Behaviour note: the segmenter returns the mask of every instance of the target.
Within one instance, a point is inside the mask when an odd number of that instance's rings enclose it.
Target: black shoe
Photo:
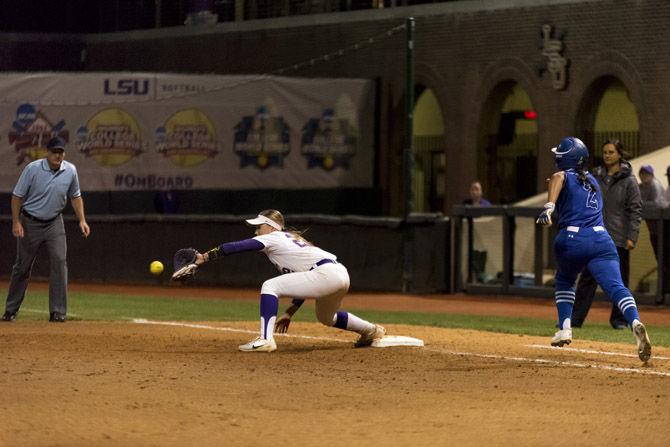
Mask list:
[[[2,317],[2,321],[9,322],[11,322],[15,320],[16,318],[16,312],[12,313],[6,311]]]
[[[611,322],[611,325],[613,329],[618,330],[623,330],[627,328],[628,327],[626,322],[614,321],[616,322]]]
[[[50,315],[49,321],[52,322],[61,322],[61,323],[66,321],[66,316],[63,314],[56,312],[51,312]]]

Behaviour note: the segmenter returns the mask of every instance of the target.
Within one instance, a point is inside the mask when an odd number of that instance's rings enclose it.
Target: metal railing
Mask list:
[[[551,266],[553,253],[546,253],[551,250],[555,227],[546,228],[535,224],[532,237],[534,249],[533,264],[534,282],[532,286],[521,286],[515,285],[514,267],[515,263],[515,238],[518,218],[534,218],[541,212],[542,208],[508,206],[476,207],[459,205],[454,207],[452,211],[453,252],[452,265],[453,290],[476,294],[493,294],[547,297],[553,296],[553,287],[545,286],[542,280],[545,268]],[[499,282],[494,284],[481,284],[474,281],[473,266],[474,253],[473,219],[480,217],[500,217],[502,238],[502,271]],[[670,275],[663,273],[664,257],[664,234],[668,234],[666,227],[670,225],[670,208],[643,211],[643,219],[647,221],[654,220],[657,225],[658,237],[656,241],[657,265],[658,278],[655,290],[648,293],[639,292],[635,294],[638,301],[657,304],[670,303],[670,295],[663,293],[665,283],[670,282]],[[466,265],[464,269],[463,262],[463,249],[467,250]],[[468,231],[466,246],[463,248],[464,231]],[[546,239],[545,230],[550,232]],[[465,226],[463,220],[468,221]],[[547,240],[551,242],[545,246]],[[463,274],[466,270],[465,279]]]

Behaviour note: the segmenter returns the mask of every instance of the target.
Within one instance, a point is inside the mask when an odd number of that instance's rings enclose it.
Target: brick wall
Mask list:
[[[283,18],[261,21],[223,23],[210,28],[196,29],[178,28],[86,37],[88,56],[82,68],[90,70],[139,70],[230,74],[237,73],[264,73],[295,64],[347,47],[403,23],[406,15],[416,16],[416,81],[434,90],[442,108],[445,121],[448,171],[455,174],[447,177],[447,210],[467,194],[469,180],[482,174],[477,167],[477,153],[483,149],[486,117],[492,115],[493,91],[501,82],[513,80],[525,88],[539,116],[538,192],[544,188],[543,179],[552,171],[553,161],[548,150],[563,136],[576,133],[585,126],[580,111],[589,107],[589,86],[598,78],[609,75],[619,78],[627,87],[638,112],[642,154],[670,144],[670,127],[666,124],[670,109],[670,2],[663,0],[547,0],[540,2],[532,0],[486,0],[474,2],[468,1],[369,11]],[[380,86],[379,182],[385,198],[384,209],[391,214],[398,214],[402,206],[402,166],[404,62],[404,30],[377,42],[335,58],[287,71],[287,75],[313,77],[354,77],[378,79]],[[564,57],[569,59],[567,89],[553,90],[548,74],[538,75],[537,66],[547,61],[541,54],[541,25],[552,24],[558,32],[564,33]]]

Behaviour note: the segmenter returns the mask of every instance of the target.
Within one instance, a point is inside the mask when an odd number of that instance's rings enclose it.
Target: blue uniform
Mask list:
[[[617,305],[624,315],[630,326],[635,319],[639,320],[636,304],[631,292],[624,286],[620,272],[617,250],[610,236],[605,229],[602,215],[603,203],[600,191],[591,189],[589,185],[584,185],[579,181],[578,174],[574,169],[566,169],[564,183],[556,204],[556,211],[559,215],[558,232],[554,244],[555,257],[558,265],[555,284],[555,296],[559,320],[559,328],[562,329],[566,319],[570,319],[575,298],[575,282],[578,275],[586,266],[610,299]],[[584,173],[594,186],[598,184],[594,177],[588,173]]]

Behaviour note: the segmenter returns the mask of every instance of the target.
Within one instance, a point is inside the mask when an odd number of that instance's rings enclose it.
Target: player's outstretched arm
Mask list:
[[[206,262],[212,261],[220,257],[227,256],[233,254],[251,251],[259,251],[264,249],[265,245],[259,241],[253,238],[239,241],[228,242],[214,248],[206,252],[196,259],[196,264],[200,265]]]
[[[280,333],[286,333],[290,324],[292,316],[294,315],[304,302],[304,299],[293,299],[292,305],[287,308],[284,314],[283,314],[276,320],[275,325],[275,332]]]
[[[548,190],[548,202],[555,203],[557,201],[563,186],[565,179],[565,171],[560,171],[553,174],[549,181]]]
[[[548,192],[548,202],[544,205],[544,209],[538,217],[536,223],[546,226],[551,226],[552,224],[551,216],[555,209],[555,202],[557,201],[564,183],[565,177],[565,171],[559,171],[552,175],[553,176],[549,179]]]

